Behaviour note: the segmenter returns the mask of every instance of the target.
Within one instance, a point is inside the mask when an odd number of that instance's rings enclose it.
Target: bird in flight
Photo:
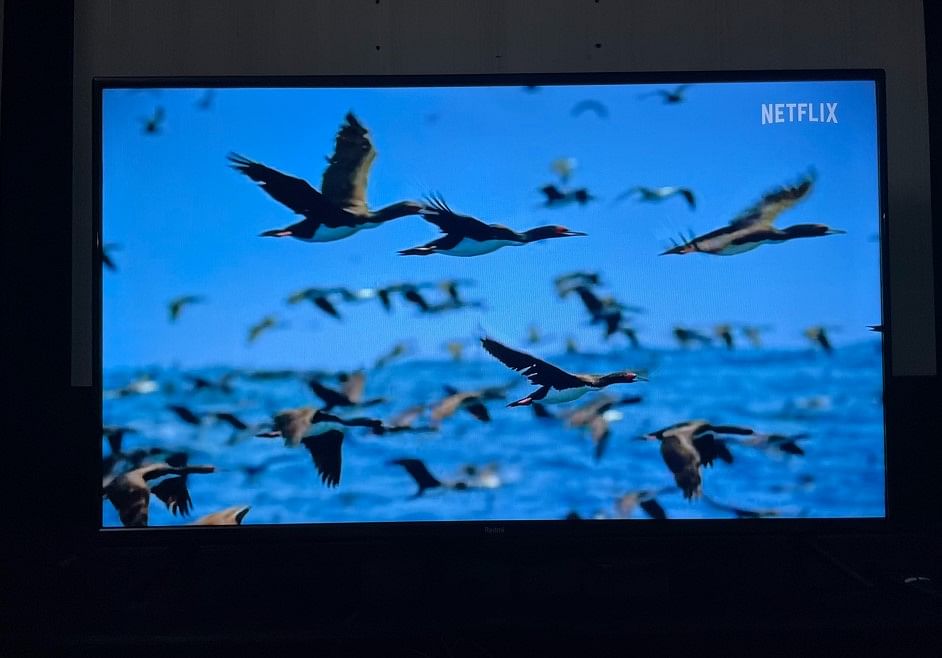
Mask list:
[[[345,373],[341,375],[341,389],[337,390],[323,384],[315,378],[308,379],[308,385],[312,392],[326,404],[322,410],[326,412],[336,407],[366,407],[386,402],[384,398],[362,399],[365,386],[365,375],[361,370],[349,374]]]
[[[616,202],[635,196],[642,202],[660,202],[675,196],[679,196],[683,198],[691,210],[696,209],[696,200],[693,191],[685,187],[661,187],[653,188],[641,186],[636,186],[622,193],[615,198]]]
[[[479,256],[490,253],[507,246],[519,246],[547,239],[580,236],[587,235],[558,225],[543,226],[520,232],[499,224],[488,224],[470,216],[457,214],[448,207],[442,198],[434,197],[429,199],[427,204],[421,213],[422,218],[436,226],[446,235],[421,246],[403,250],[398,254],[425,256],[435,254],[463,257]]]
[[[196,102],[196,107],[201,110],[205,111],[212,108],[215,97],[215,89],[206,89]]]
[[[354,294],[345,288],[336,287],[332,288],[306,288],[291,294],[286,301],[292,305],[297,304],[303,301],[309,301],[320,310],[336,319],[341,319],[341,316],[336,307],[335,303],[331,301],[330,296],[338,294],[345,299]]]
[[[117,272],[117,267],[111,256],[111,252],[120,250],[120,245],[113,243],[105,243],[100,246],[99,255],[103,266],[113,272]]]
[[[539,388],[525,397],[510,403],[510,407],[530,405],[534,402],[541,402],[545,404],[557,404],[573,401],[591,390],[600,390],[610,385],[625,383],[633,383],[647,380],[634,372],[626,370],[601,375],[593,374],[573,374],[524,352],[512,349],[495,340],[486,337],[481,339],[483,348],[507,367],[519,372],[533,384]]]
[[[825,353],[829,355],[833,353],[833,347],[827,329],[822,326],[813,326],[803,330],[803,335],[811,342],[822,349]]]
[[[572,116],[577,117],[587,112],[591,112],[601,119],[607,119],[609,115],[609,110],[604,104],[597,100],[593,99],[586,99],[576,103],[572,108],[570,112]]]
[[[779,215],[806,198],[812,190],[815,180],[814,171],[807,173],[797,184],[783,186],[767,194],[756,204],[736,216],[728,225],[699,236],[683,237],[680,244],[676,243],[660,255],[700,253],[726,256],[744,253],[765,244],[780,244],[793,239],[817,237],[846,233],[823,224],[798,224],[779,229],[773,225]]]
[[[728,464],[734,462],[725,440],[717,438],[716,434],[725,433],[734,434],[753,433],[748,429],[744,430],[730,426],[714,426],[704,420],[693,420],[682,422],[640,437],[644,440],[658,440],[663,461],[674,476],[675,482],[687,500],[698,498],[702,495],[701,467],[710,467],[717,458]]]
[[[550,184],[543,187],[538,190],[546,197],[542,207],[550,208],[554,208],[568,205],[574,202],[581,206],[583,206],[595,199],[586,188],[579,188],[564,190],[553,184]]]
[[[367,130],[352,113],[348,113],[336,137],[334,152],[322,177],[321,190],[316,190],[305,180],[283,173],[238,154],[230,153],[228,157],[231,166],[259,184],[264,191],[304,219],[285,228],[263,231],[262,237],[289,237],[308,242],[328,242],[346,238],[363,229],[374,228],[388,221],[420,213],[423,205],[414,201],[401,201],[374,211],[370,210],[366,201],[366,191],[370,169],[377,153]]]
[[[162,128],[165,118],[165,109],[161,106],[157,106],[151,116],[142,120],[143,124],[143,132],[147,135],[156,135],[162,133]]]
[[[215,471],[215,467],[208,465],[185,465],[175,466],[165,463],[156,463],[129,471],[111,479],[102,489],[102,496],[108,498],[118,512],[122,524],[127,527],[147,527],[150,495],[156,495],[174,515],[188,515],[193,505],[186,484],[186,476],[195,473],[211,473]],[[162,480],[155,484],[151,483],[158,478]]]
[[[268,315],[249,327],[248,336],[247,340],[249,344],[253,343],[265,332],[278,326],[277,318],[273,315]]]
[[[205,298],[197,295],[185,295],[171,300],[168,304],[169,318],[171,322],[176,322],[179,318],[181,313],[184,308],[193,304],[205,302]]]
[[[551,171],[557,175],[562,183],[567,183],[576,169],[577,163],[575,159],[570,157],[564,157],[553,160],[550,164]]]
[[[644,98],[652,96],[660,96],[663,100],[664,104],[679,104],[685,100],[685,92],[692,85],[688,84],[682,84],[670,89],[661,89],[639,95],[639,98]]]

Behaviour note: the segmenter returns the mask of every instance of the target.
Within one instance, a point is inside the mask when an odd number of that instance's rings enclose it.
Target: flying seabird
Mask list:
[[[431,425],[416,425],[415,422],[421,417],[425,410],[425,405],[415,405],[400,412],[391,418],[384,426],[385,433],[389,434],[409,432],[418,433],[434,432],[437,429]]]
[[[250,510],[250,506],[234,506],[212,513],[208,514],[194,521],[191,525],[198,526],[218,526],[241,525],[243,519]]]
[[[409,348],[407,344],[401,342],[396,344],[386,353],[377,359],[374,365],[374,369],[380,369],[388,365],[392,362],[408,354]]]
[[[519,246],[547,239],[587,235],[557,225],[543,226],[519,232],[499,224],[487,224],[470,216],[460,215],[451,210],[439,196],[430,198],[421,213],[422,218],[436,226],[446,235],[424,245],[399,251],[400,255],[426,255],[439,254],[462,257],[469,257],[487,254],[507,246]]]
[[[336,319],[342,319],[336,308],[335,304],[330,299],[330,295],[347,293],[347,295],[353,294],[344,288],[307,288],[298,291],[290,295],[286,301],[289,304],[297,304],[303,301],[309,301],[315,306],[327,314]]]
[[[301,442],[308,450],[312,458],[315,467],[324,485],[332,489],[340,484],[342,464],[342,446],[344,435],[340,430],[331,429],[302,438]]]
[[[168,302],[169,318],[171,322],[176,322],[184,308],[192,304],[204,302],[205,300],[202,296],[192,295],[186,295],[175,298]]]
[[[577,271],[563,274],[554,278],[554,286],[559,297],[564,297],[570,292],[578,287],[587,287],[601,285],[601,278],[598,272]]]
[[[218,380],[213,380],[203,376],[191,374],[184,374],[182,377],[192,384],[192,391],[195,392],[207,390],[217,391],[221,393],[228,394],[234,393],[231,383],[237,376],[235,372],[229,372],[224,375]]]
[[[702,235],[682,238],[682,242],[665,251],[660,255],[699,253],[728,256],[750,251],[764,244],[779,244],[794,239],[847,233],[842,230],[832,228],[822,224],[797,224],[780,229],[772,226],[780,214],[806,198],[811,191],[815,180],[814,172],[809,172],[795,185],[786,185],[766,194],[758,203],[736,216],[728,225]]]
[[[608,118],[609,114],[608,108],[604,104],[597,100],[593,99],[586,99],[576,103],[572,108],[570,112],[572,116],[576,117],[588,111],[592,112],[599,118],[603,119]]]
[[[143,133],[149,135],[156,135],[162,132],[162,128],[165,117],[165,109],[161,106],[157,106],[151,116],[142,120],[143,124]]]
[[[381,420],[366,417],[342,418],[311,407],[301,407],[299,408],[282,410],[273,416],[272,425],[273,429],[257,433],[256,437],[271,438],[283,438],[285,445],[291,447],[297,446],[312,427],[319,425],[333,430],[332,426],[363,427],[369,428],[374,434],[381,434],[385,431]]]
[[[572,175],[576,167],[577,163],[575,159],[570,157],[564,157],[553,160],[550,164],[550,169],[559,176],[562,183],[566,183]]]
[[[197,108],[204,111],[211,109],[215,96],[215,89],[206,89],[199,98],[196,103]]]
[[[510,407],[528,405],[535,401],[552,404],[573,401],[591,390],[600,390],[610,385],[622,383],[632,383],[645,380],[636,373],[629,371],[619,371],[602,375],[570,373],[526,353],[512,349],[490,338],[481,338],[483,348],[507,367],[519,372],[539,388],[525,397],[510,403]]]
[[[363,392],[365,385],[365,374],[361,371],[342,375],[342,390],[336,390],[321,383],[316,379],[309,379],[308,385],[312,392],[326,404],[322,409],[326,412],[336,407],[350,407],[359,406],[364,407],[371,406],[385,402],[384,398],[363,399]]]
[[[261,235],[268,237],[291,237],[308,242],[328,242],[346,238],[363,229],[376,227],[387,221],[419,213],[423,206],[415,201],[401,201],[375,211],[369,209],[366,202],[366,192],[368,177],[376,152],[368,132],[352,113],[348,113],[336,137],[334,152],[323,175],[320,192],[303,180],[283,173],[235,153],[230,153],[228,158],[232,167],[255,181],[274,199],[305,219],[282,229],[264,231]]]
[[[113,272],[117,271],[116,265],[111,257],[110,251],[116,251],[120,249],[120,245],[112,243],[101,244],[99,251],[99,255],[102,265]]]
[[[577,408],[566,414],[567,425],[572,428],[587,428],[590,432],[594,447],[593,457],[597,461],[601,459],[608,445],[611,433],[610,422],[622,419],[621,413],[615,410],[616,406],[639,403],[643,399],[639,396],[629,396],[618,398],[603,393],[597,398]]]
[[[496,465],[488,465],[484,467],[469,465],[462,468],[464,477],[453,480],[442,480],[433,475],[422,460],[413,458],[401,458],[388,461],[387,465],[397,465],[403,467],[416,483],[418,488],[412,498],[417,498],[423,495],[427,490],[439,488],[454,490],[466,490],[484,488],[494,488],[501,484],[497,474]]]
[[[681,347],[687,348],[692,342],[698,342],[702,345],[709,345],[712,341],[710,337],[696,330],[678,326],[673,328],[672,332]]]
[[[813,326],[804,330],[803,333],[806,338],[814,344],[820,347],[825,353],[829,355],[833,353],[833,347],[826,328],[822,326]]]
[[[742,434],[743,429],[730,426],[714,426],[704,420],[692,420],[675,424],[661,430],[644,435],[642,439],[660,441],[660,452],[665,463],[674,476],[677,486],[681,488],[686,499],[699,498],[702,494],[701,466],[708,467],[718,458],[728,464],[734,460],[725,441],[717,438],[716,434],[721,433]]]
[[[655,498],[677,489],[673,485],[655,490],[645,489],[629,491],[615,499],[615,514],[620,518],[631,517],[636,508],[640,507],[651,519],[662,520],[667,518],[666,512]]]
[[[770,509],[762,509],[758,510],[750,509],[746,509],[718,502],[709,496],[703,494],[703,500],[710,506],[733,514],[736,518],[745,519],[776,517],[781,515],[780,510]]]
[[[549,208],[564,206],[574,202],[581,206],[583,206],[596,198],[588,192],[587,188],[580,188],[564,190],[553,184],[549,184],[538,190],[544,195],[545,199],[543,206]]]
[[[167,405],[167,408],[171,411],[183,422],[191,425],[198,426],[201,424],[201,420],[199,416],[187,406],[181,405]]]
[[[484,403],[485,398],[480,391],[459,391],[450,386],[445,385],[446,397],[433,406],[430,413],[431,422],[436,425],[453,414],[460,409],[464,410],[482,422],[490,422],[490,415]]]
[[[723,343],[728,350],[732,350],[735,346],[732,331],[732,327],[728,324],[719,324],[714,327],[714,333]]]
[[[186,476],[190,474],[211,473],[216,469],[210,465],[196,465],[174,466],[164,463],[158,463],[145,466],[119,475],[102,488],[102,497],[107,497],[117,511],[123,525],[127,527],[146,527],[148,519],[149,499],[152,493],[165,503],[172,514],[188,515],[192,506],[192,502],[186,486]],[[154,480],[167,477],[157,484],[150,484]]]
[[[278,326],[277,318],[273,315],[268,315],[249,327],[247,340],[249,344],[254,343],[259,337],[263,333]]]
[[[765,330],[765,327],[751,326],[743,326],[741,329],[743,335],[750,343],[755,348],[760,348],[762,345],[761,336],[761,332]]]
[[[605,338],[607,339],[618,331],[622,325],[625,311],[641,311],[638,307],[623,305],[612,297],[601,298],[590,288],[583,286],[575,286],[567,292],[576,292],[590,316],[592,324],[605,323]]]
[[[660,89],[647,93],[639,95],[639,98],[644,98],[656,95],[662,97],[665,104],[679,104],[685,100],[685,92],[692,85],[688,84],[682,84],[670,89]]]
[[[645,202],[661,202],[673,196],[679,195],[684,199],[692,211],[696,208],[696,202],[694,193],[689,188],[683,187],[661,187],[653,188],[641,186],[636,186],[622,193],[615,198],[615,202],[637,195],[640,201]]]

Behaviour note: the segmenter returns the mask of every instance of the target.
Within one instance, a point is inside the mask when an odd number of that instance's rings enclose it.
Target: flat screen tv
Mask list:
[[[96,79],[100,372],[103,470],[101,528],[293,525],[336,533],[463,529],[499,533],[508,528],[676,528],[698,523],[739,527],[877,520],[885,518],[884,333],[882,73],[869,70],[803,73],[168,79]]]

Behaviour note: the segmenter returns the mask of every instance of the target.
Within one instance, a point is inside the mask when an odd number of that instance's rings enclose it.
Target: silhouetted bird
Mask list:
[[[418,488],[413,498],[421,497],[428,489],[442,488],[452,490],[467,490],[477,488],[494,488],[483,483],[488,480],[480,480],[480,475],[477,467],[472,466],[471,473],[465,472],[470,478],[445,481],[434,476],[422,460],[413,458],[392,459],[386,464],[402,466],[415,482]]]
[[[197,392],[207,390],[216,391],[226,394],[231,394],[234,390],[231,383],[237,376],[235,372],[230,372],[223,375],[219,380],[212,380],[204,376],[189,374],[184,374],[182,377],[192,384],[192,391]]]
[[[449,386],[445,386],[446,397],[434,405],[431,410],[430,417],[433,423],[437,424],[449,417],[459,410],[464,410],[481,422],[490,422],[490,416],[480,391],[459,391]]]
[[[581,206],[583,206],[596,198],[588,192],[587,188],[579,188],[567,190],[563,190],[553,184],[542,187],[539,191],[544,195],[545,199],[543,206],[549,208],[564,206],[574,202]]]
[[[552,404],[573,401],[591,390],[599,390],[613,384],[646,381],[636,373],[629,371],[619,371],[603,375],[570,373],[526,353],[512,349],[490,338],[481,338],[483,348],[507,367],[519,372],[529,380],[531,384],[539,387],[536,391],[508,405],[512,407],[531,404],[536,401]]]
[[[508,246],[519,246],[547,239],[587,235],[558,225],[544,226],[519,232],[499,224],[487,224],[470,216],[458,214],[451,210],[440,197],[432,197],[420,214],[427,221],[437,226],[446,235],[421,246],[400,251],[400,255],[417,255],[424,256],[436,254],[464,257],[480,256]]]
[[[624,405],[640,403],[643,399],[639,396],[627,396],[620,398],[606,394],[602,394],[595,399],[572,410],[565,415],[568,426],[574,428],[587,428],[590,432],[594,447],[594,458],[599,461],[606,451],[610,437],[610,423],[623,417],[615,408]]]
[[[672,332],[681,347],[687,348],[692,343],[697,342],[703,345],[709,345],[712,341],[710,337],[700,332],[693,329],[681,327],[674,327]]]
[[[394,361],[408,354],[409,348],[407,344],[403,343],[397,343],[386,353],[378,358],[374,364],[374,368],[379,369],[385,367]]]
[[[728,350],[732,350],[735,346],[732,331],[732,327],[728,324],[721,324],[714,327],[714,333],[723,343]]]
[[[247,340],[250,344],[255,342],[263,333],[278,326],[278,322],[276,316],[272,315],[268,315],[249,327]]]
[[[636,186],[622,193],[615,198],[616,202],[636,195],[641,202],[661,202],[673,196],[680,196],[684,199],[692,211],[696,208],[696,202],[694,194],[689,188],[683,187],[664,187],[652,188],[641,186]]]
[[[162,129],[165,118],[165,109],[161,106],[157,106],[151,116],[143,120],[143,132],[147,135],[156,135],[162,132]]]
[[[365,385],[365,375],[360,371],[344,376],[342,383],[342,390],[337,390],[324,385],[314,379],[309,380],[308,384],[312,392],[322,400],[325,404],[323,411],[329,411],[335,407],[371,406],[385,402],[384,398],[363,399],[363,393]]]
[[[814,326],[808,328],[803,331],[804,336],[810,341],[821,348],[825,353],[829,355],[833,353],[833,348],[829,336],[825,327],[821,326]]]
[[[201,424],[201,420],[199,416],[188,407],[181,405],[167,405],[167,408],[171,411],[183,422],[191,425],[198,426]]]
[[[685,92],[692,85],[688,84],[682,84],[670,89],[661,89],[639,95],[639,98],[644,98],[656,95],[662,97],[664,104],[679,104],[685,100]]]
[[[737,518],[743,519],[748,518],[748,519],[772,517],[776,517],[781,515],[780,510],[770,509],[762,509],[758,510],[746,509],[718,502],[714,499],[704,494],[703,500],[712,507],[732,514]]]
[[[349,291],[343,288],[330,288],[326,289],[316,288],[307,288],[296,292],[289,296],[287,300],[287,304],[296,304],[302,301],[309,301],[315,306],[327,314],[336,319],[342,319],[335,305],[330,299],[330,295],[337,294],[344,295],[342,294],[353,295]]]
[[[375,211],[369,210],[366,200],[366,190],[369,174],[376,152],[368,132],[352,113],[348,113],[336,137],[334,152],[323,175],[320,192],[303,180],[283,173],[237,154],[231,153],[228,157],[232,167],[255,181],[274,199],[305,219],[282,229],[264,231],[261,235],[268,237],[291,237],[308,242],[325,242],[343,239],[363,229],[373,228],[391,220],[419,213],[423,206],[415,201],[402,201]]]
[[[206,89],[201,95],[196,102],[196,107],[201,110],[205,111],[212,108],[215,97],[215,89]]]
[[[116,251],[120,249],[120,245],[113,243],[109,243],[100,245],[99,255],[103,266],[116,273],[117,268],[111,256],[111,251]]]
[[[576,103],[572,108],[570,112],[572,116],[576,117],[586,112],[591,112],[599,118],[603,119],[608,118],[609,114],[608,108],[604,104],[597,100],[593,99],[586,99]]]
[[[596,272],[577,271],[560,275],[554,278],[554,283],[558,296],[564,297],[570,292],[579,287],[585,287],[587,288],[601,284],[600,274]]]
[[[185,295],[171,300],[168,304],[169,318],[171,322],[176,322],[184,308],[192,304],[204,302],[206,300],[202,296],[192,295]]]

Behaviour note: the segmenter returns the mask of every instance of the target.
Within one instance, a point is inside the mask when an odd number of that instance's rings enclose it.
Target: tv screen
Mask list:
[[[97,81],[101,283],[102,527],[261,524],[332,524],[666,519],[879,518],[885,514],[881,241],[881,88],[876,75],[849,72],[766,76],[470,78]]]

